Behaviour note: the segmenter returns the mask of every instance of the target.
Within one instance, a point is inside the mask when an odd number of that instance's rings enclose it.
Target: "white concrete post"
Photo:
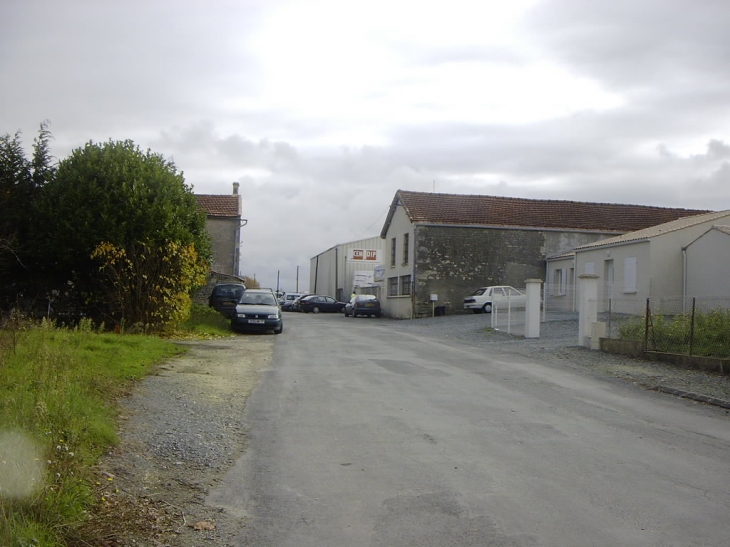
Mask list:
[[[540,338],[540,314],[541,292],[541,286],[542,280],[538,279],[526,279],[526,301],[525,324],[525,338]]]
[[[591,347],[591,338],[592,326],[597,320],[598,276],[593,274],[583,274],[578,276],[579,284],[579,326],[578,341],[579,345],[586,347]]]

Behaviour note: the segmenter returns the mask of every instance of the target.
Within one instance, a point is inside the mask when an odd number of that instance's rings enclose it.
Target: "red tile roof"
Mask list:
[[[195,194],[200,208],[204,210],[208,216],[232,218],[233,217],[240,217],[241,213],[240,206],[240,195],[215,195]]]
[[[581,202],[558,200],[543,200],[477,195],[463,195],[415,192],[398,190],[392,205],[402,204],[412,223],[479,226],[539,228],[623,233],[638,230],[684,217],[709,212],[702,210],[633,205]],[[393,205],[383,232],[384,234],[395,210]]]

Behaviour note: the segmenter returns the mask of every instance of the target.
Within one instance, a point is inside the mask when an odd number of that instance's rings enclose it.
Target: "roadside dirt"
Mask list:
[[[231,546],[232,537],[246,526],[242,519],[205,503],[206,494],[245,449],[246,441],[243,414],[247,398],[260,381],[261,371],[270,364],[274,335],[250,335],[208,341],[180,342],[189,348],[188,354],[160,365],[155,375],[148,377],[135,387],[135,394],[121,402],[119,445],[105,455],[99,465],[96,484],[97,507],[76,544],[106,547],[190,547],[202,545]]]

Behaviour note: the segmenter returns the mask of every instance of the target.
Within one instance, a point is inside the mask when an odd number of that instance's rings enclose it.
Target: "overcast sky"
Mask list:
[[[233,181],[240,181],[243,200],[242,272],[273,288],[281,271],[281,288],[293,292],[299,265],[299,289],[309,288],[309,258],[337,244],[378,235],[396,190],[638,204],[719,210],[730,209],[730,2],[723,0],[307,0],[1,0],[0,5],[0,134],[21,130],[28,149],[42,120],[51,120],[53,155],[61,159],[86,142],[130,139],[173,160],[196,193],[231,193]]]

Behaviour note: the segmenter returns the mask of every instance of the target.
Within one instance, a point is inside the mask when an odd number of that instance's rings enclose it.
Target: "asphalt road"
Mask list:
[[[728,546],[730,539],[730,418],[724,411],[551,366],[532,360],[398,331],[398,321],[288,313],[284,333],[277,337],[272,364],[246,406],[249,439],[246,452],[209,497],[209,501],[248,518],[236,541],[239,546],[313,547],[586,546]]]

